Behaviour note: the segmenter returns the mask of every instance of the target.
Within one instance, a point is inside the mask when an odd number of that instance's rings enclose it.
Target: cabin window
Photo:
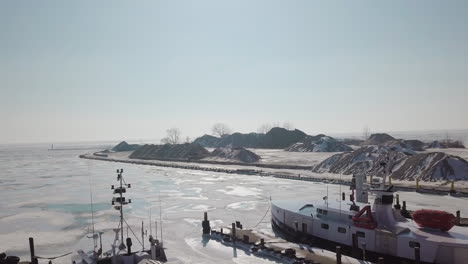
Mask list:
[[[322,223],[321,226],[321,228],[329,230],[327,229],[329,229],[329,225],[328,224]]]
[[[346,232],[346,228],[340,227],[338,227],[338,232],[341,233],[345,234]]]
[[[365,233],[360,231],[357,231],[356,235],[358,236],[356,237],[361,237],[365,238]]]
[[[410,241],[409,243],[409,247],[413,248],[418,247],[420,247],[420,243],[418,242]]]

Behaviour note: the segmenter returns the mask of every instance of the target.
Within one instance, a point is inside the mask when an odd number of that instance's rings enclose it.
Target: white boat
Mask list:
[[[350,249],[365,251],[385,258],[413,260],[417,262],[448,264],[468,263],[468,228],[455,226],[448,231],[421,227],[417,225],[415,221],[402,217],[399,206],[393,207],[394,199],[394,193],[391,187],[385,190],[382,186],[379,190],[370,190],[365,187],[365,175],[356,175],[356,181],[357,201],[329,201],[324,196],[324,201],[272,201],[271,214],[272,226],[286,233],[298,237],[315,239],[341,245]],[[375,196],[374,202],[371,206],[367,201],[368,192],[373,192]],[[385,186],[385,177],[382,185]]]
[[[120,222],[118,228],[113,229],[115,237],[110,250],[103,252],[101,236],[104,233],[100,232],[98,233],[94,232],[94,223],[93,226],[93,235],[88,238],[92,238],[94,242],[94,249],[86,253],[82,250],[78,250],[78,255],[72,258],[72,264],[102,264],[106,263],[113,264],[135,264],[139,263],[144,264],[153,264],[162,263],[167,261],[162,241],[161,242],[157,239],[153,239],[152,235],[149,236],[150,248],[149,250],[137,251],[138,252],[131,251],[132,241],[128,236],[124,242],[124,226],[126,222],[123,215],[123,207],[131,202],[131,199],[126,200],[123,194],[126,193],[127,188],[131,188],[131,185],[126,183],[123,177],[123,169],[117,170],[117,180],[119,185],[115,187],[112,185],[113,194],[117,196],[112,198],[112,206],[120,212]],[[142,222],[141,238],[143,242],[142,246],[144,249],[144,239],[145,233]],[[100,242],[100,246],[97,250],[98,239]],[[162,236],[162,227],[160,224],[161,230],[161,238]],[[127,223],[127,228],[131,229],[131,228]]]

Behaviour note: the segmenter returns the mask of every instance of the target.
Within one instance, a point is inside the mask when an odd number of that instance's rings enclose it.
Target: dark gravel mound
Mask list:
[[[239,147],[253,148],[257,148],[264,135],[265,134],[251,133],[247,134],[239,133],[233,133],[233,134],[225,136],[219,139],[216,145],[216,147],[230,147],[234,148]]]
[[[448,141],[434,141],[430,143],[425,147],[427,148],[465,148],[465,147],[461,141],[456,141],[450,140]]]
[[[278,149],[283,149],[293,144],[294,143],[302,141],[307,135],[303,132],[297,129],[293,130],[288,130],[283,128],[275,127],[270,130],[269,132],[264,135],[260,142],[258,146],[259,148]]]
[[[194,140],[193,143],[199,144],[200,145],[204,147],[216,147],[220,139],[220,138],[210,135],[205,134],[205,135],[202,136]]]
[[[201,159],[206,157],[210,154],[209,151],[204,148],[200,145],[195,143],[177,144],[153,145],[146,145],[142,146],[133,152],[129,157],[133,159],[162,160],[182,160]]]
[[[140,145],[136,144],[129,144],[125,141],[122,141],[117,145],[112,148],[112,151],[118,152],[127,151],[133,151],[140,147]]]
[[[303,141],[295,143],[285,149],[285,151],[296,152],[337,152],[352,151],[352,148],[333,138],[321,134],[316,136],[307,136]]]
[[[288,130],[283,128],[275,127],[265,134],[255,133],[250,133],[246,134],[240,133],[235,133],[219,138],[207,135],[197,138],[194,142],[206,147],[227,147],[236,148],[238,147],[251,148],[284,149],[292,144],[303,140],[307,135],[303,132],[299,130]]]
[[[231,160],[248,163],[253,163],[259,161],[261,157],[254,153],[250,151],[243,148],[217,148],[212,152],[210,156],[212,157]]]
[[[374,145],[382,145],[384,144],[392,141],[396,139],[385,133],[375,133],[377,134],[372,134],[368,139],[361,144],[361,146]]]
[[[468,162],[465,160],[459,157],[440,152],[434,152],[430,153],[422,153],[410,157],[392,174],[392,178],[404,180],[413,180],[419,177],[421,180],[428,181],[447,180],[451,179],[462,180],[468,180]]]
[[[334,155],[315,166],[312,171],[317,172],[344,173],[342,174],[367,173],[378,174],[382,172],[382,169],[380,165],[381,162],[387,162],[391,168],[397,166],[406,160],[406,158],[417,153],[398,147],[390,147],[373,145],[363,147],[351,152],[347,152]]]
[[[383,144],[386,146],[399,146],[403,148],[409,149],[415,151],[423,151],[425,146],[424,142],[417,140],[408,140],[400,139],[396,139]]]

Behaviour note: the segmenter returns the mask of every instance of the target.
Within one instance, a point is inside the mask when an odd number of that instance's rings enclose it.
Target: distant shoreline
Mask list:
[[[189,161],[179,160],[147,160],[111,157],[91,153],[87,154],[79,155],[79,158],[132,164],[175,168],[191,170],[196,170],[234,174],[251,175],[297,180],[316,182],[324,182],[334,184],[339,184],[350,185],[351,181],[351,175],[345,175],[321,173],[314,173],[310,171],[311,166],[288,165],[272,164],[256,164],[215,161],[205,161],[193,160]],[[422,186],[418,189],[411,186],[415,183],[408,181],[402,181],[392,180],[393,184],[397,191],[416,192],[437,195],[446,195],[450,194],[450,186],[438,186],[428,183],[422,183],[419,185],[429,185],[427,186]],[[468,197],[468,186],[464,186],[458,189],[454,196],[464,197]]]

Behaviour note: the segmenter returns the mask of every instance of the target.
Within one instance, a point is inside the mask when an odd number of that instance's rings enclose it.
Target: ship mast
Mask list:
[[[130,198],[127,203],[127,201],[125,201],[125,197],[123,197],[123,193],[127,192],[125,187],[130,188],[131,188],[131,184],[127,184],[124,180],[122,175],[123,171],[123,169],[118,169],[117,172],[117,180],[119,183],[119,187],[115,188],[114,189],[114,185],[112,185],[113,192],[114,194],[118,194],[118,197],[113,197],[112,202],[112,206],[113,204],[115,209],[120,211],[120,226],[121,244],[119,245],[119,249],[122,250],[126,248],[123,241],[123,228],[124,219],[123,210],[123,206],[128,204],[132,202]],[[119,205],[115,205],[116,202]]]

